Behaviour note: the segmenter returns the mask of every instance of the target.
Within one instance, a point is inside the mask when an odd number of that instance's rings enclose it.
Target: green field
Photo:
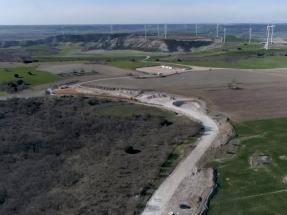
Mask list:
[[[0,97],[3,96],[7,95],[7,93],[2,91],[0,91]]]
[[[282,68],[286,68],[287,66],[287,56],[268,56],[270,57],[256,58],[249,58],[251,59],[237,61],[236,63],[232,63],[219,61],[196,61],[180,62],[180,64],[194,66],[210,67],[223,68],[227,68],[248,69],[263,69]]]
[[[179,116],[170,111],[165,111],[155,107],[146,106],[142,105],[129,104],[125,104],[121,106],[108,106],[104,108],[99,109],[95,109],[95,111],[102,115],[117,116],[126,116],[141,115],[150,114],[154,116],[162,116],[171,121],[180,122],[187,122],[190,120],[189,119],[182,116],[179,117]]]
[[[3,82],[8,81],[15,80],[14,74],[18,74],[20,79],[24,80],[24,81],[32,86],[41,85],[41,84],[50,83],[61,79],[59,76],[51,74],[52,73],[36,70],[32,67],[20,67],[18,68],[9,68],[9,71],[5,71],[5,69],[1,68],[0,69],[0,83]],[[31,71],[33,75],[30,75],[26,74],[30,71]]]
[[[25,49],[40,50],[46,50],[50,47],[47,45],[33,45],[35,46],[30,46],[24,47]]]
[[[157,63],[153,62],[140,62],[124,61],[112,61],[108,63],[108,65],[119,68],[128,69],[140,67],[153,66],[158,65]]]
[[[215,168],[218,172],[219,191],[211,202],[209,215],[231,215],[235,214],[252,215],[263,215],[286,214],[287,206],[284,202],[287,197],[287,184],[283,184],[283,178],[287,176],[287,125],[287,118],[282,119],[275,119],[255,121],[240,123],[235,123],[234,126],[238,134],[238,138],[262,135],[241,141],[238,152],[233,158],[214,161],[207,165]],[[271,163],[258,167],[251,167],[250,158],[256,152],[272,157]]]

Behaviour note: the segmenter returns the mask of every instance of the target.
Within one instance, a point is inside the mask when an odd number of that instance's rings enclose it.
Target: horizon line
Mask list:
[[[64,26],[72,26],[76,25],[81,26],[102,26],[109,25],[107,26],[114,25],[155,25],[162,25],[166,24],[173,25],[197,25],[195,24],[201,25],[199,24],[206,25],[218,25],[216,24],[223,25],[249,25],[251,24],[256,25],[260,25],[267,24],[268,26],[268,22],[263,22],[257,23],[247,22],[239,23],[241,22],[227,23],[220,22],[216,23],[207,23],[201,22],[203,23],[198,22],[192,23],[170,23],[166,22],[164,23],[143,23],[125,24],[110,24],[112,23],[106,24],[0,24],[0,26]],[[274,22],[271,24],[287,24],[287,22]]]

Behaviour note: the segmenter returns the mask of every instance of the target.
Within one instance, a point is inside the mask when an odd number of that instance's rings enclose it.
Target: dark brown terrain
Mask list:
[[[153,108],[108,100],[101,100],[94,98],[86,99],[82,97],[61,99],[51,98],[14,99],[0,102],[0,214],[11,215],[19,214],[24,215],[78,215],[111,214],[139,214],[144,205],[147,189],[151,187],[163,164],[176,146],[197,133],[201,127],[198,123],[184,120],[172,113]]]

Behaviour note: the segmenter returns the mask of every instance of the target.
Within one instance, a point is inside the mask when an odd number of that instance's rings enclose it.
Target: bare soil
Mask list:
[[[276,70],[256,71],[245,70],[223,69],[225,70],[199,71],[192,71],[168,77],[143,79],[136,79],[132,78],[95,82],[95,86],[113,87],[120,88],[133,89],[152,90],[165,92],[182,95],[188,97],[193,97],[203,99],[211,109],[224,113],[233,120],[238,121],[253,120],[265,118],[280,117],[287,117],[287,111],[286,107],[287,99],[286,95],[287,87],[287,74],[285,69]],[[233,90],[228,88],[229,83],[234,83],[242,90]],[[94,85],[91,81],[90,85]]]

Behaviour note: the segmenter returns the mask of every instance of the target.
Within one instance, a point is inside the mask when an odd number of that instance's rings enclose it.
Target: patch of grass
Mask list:
[[[108,106],[104,108],[100,109],[95,109],[96,112],[102,115],[115,116],[124,116],[124,117],[136,115],[145,115],[150,114],[154,116],[162,116],[166,118],[167,120],[175,122],[188,122],[189,119],[185,118],[187,117],[180,116],[180,117],[174,113],[170,111],[165,111],[160,109],[156,107],[152,107],[148,106],[133,104],[122,104],[124,105],[114,106]]]
[[[7,93],[2,91],[0,91],[0,97],[3,96],[7,95]]]
[[[59,76],[51,74],[52,73],[36,70],[32,67],[20,67],[18,68],[10,68],[9,71],[6,71],[2,68],[0,68],[0,82],[8,81],[16,79],[14,76],[14,74],[18,74],[20,78],[17,78],[24,80],[24,81],[32,86],[34,86],[52,82],[59,80],[61,80],[61,78]],[[33,75],[28,75],[28,72],[31,71]]]
[[[50,47],[49,46],[45,44],[43,45],[36,45],[23,47],[26,49],[41,50],[46,50]]]
[[[111,61],[113,62],[109,62],[108,65],[119,68],[128,69],[140,67],[154,66],[158,65],[158,64],[151,62],[140,62],[124,61]]]
[[[246,139],[240,143],[239,151],[233,158],[212,162],[207,165],[215,168],[218,172],[219,191],[215,197],[211,202],[209,215],[213,215],[242,214],[247,215],[278,214],[284,214],[287,209],[287,206],[282,201],[287,198],[287,185],[283,183],[283,178],[287,176],[287,161],[284,157],[285,155],[287,159],[287,142],[286,144],[287,135],[286,131],[287,127],[287,119],[275,119],[255,121],[233,124],[238,133],[239,137],[243,137],[257,135],[262,135],[262,137]],[[263,165],[262,167],[252,168],[250,164],[250,158],[256,151],[264,154],[270,156],[272,160],[270,164]]]
[[[286,68],[287,66],[287,57],[285,56],[268,56],[270,57],[258,58],[252,58],[244,60],[241,60],[235,63],[231,63],[220,61],[199,61],[181,62],[181,64],[186,65],[196,66],[209,67],[223,68],[252,69],[263,69],[282,68]]]

